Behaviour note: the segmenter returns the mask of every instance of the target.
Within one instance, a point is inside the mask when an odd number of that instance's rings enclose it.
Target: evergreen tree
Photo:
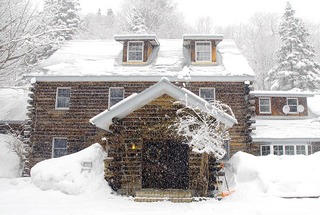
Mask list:
[[[314,62],[315,53],[314,48],[308,41],[309,34],[302,21],[295,17],[295,12],[292,8],[290,3],[288,1],[285,12],[280,23],[279,29],[279,33],[282,44],[280,48],[276,52],[278,57],[276,66],[269,71],[267,79],[270,81],[274,90],[289,90],[294,88],[298,88],[304,90],[316,90],[320,75],[319,76],[320,67],[318,63]]]
[[[148,29],[147,28],[145,24],[145,21],[140,12],[135,8],[133,10],[133,16],[131,20],[131,31],[138,34],[146,34]]]
[[[60,29],[66,29],[64,30],[55,32],[52,36],[62,41],[65,40],[71,40],[74,35],[78,29],[80,24],[80,15],[79,17],[80,5],[79,0],[45,0],[44,7],[45,11],[49,12],[51,14],[51,18],[49,21],[49,25],[52,26],[58,27]]]

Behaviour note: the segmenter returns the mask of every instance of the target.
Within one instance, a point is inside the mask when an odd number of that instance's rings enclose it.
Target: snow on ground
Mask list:
[[[107,193],[111,191],[104,179],[104,167],[103,162],[105,155],[103,148],[100,144],[96,143],[81,151],[67,156],[46,160],[35,165],[31,170],[31,181],[42,190],[58,190],[67,194],[76,195],[87,192],[101,193],[101,191]],[[83,168],[85,162],[93,164]]]
[[[320,210],[320,199],[316,198],[292,199],[281,198],[278,196],[299,196],[320,195],[320,152],[310,156],[271,156],[257,157],[241,152],[235,154],[226,166],[230,185],[235,192],[230,196],[219,201],[214,199],[189,203],[158,202],[154,203],[135,203],[131,197],[124,197],[112,194],[106,184],[101,182],[103,175],[101,161],[104,155],[99,145],[95,144],[80,152],[60,158],[48,160],[35,166],[31,178],[0,179],[0,215],[57,215],[74,215],[137,214],[141,215],[148,214],[186,214],[245,215],[299,215],[303,214],[318,215]],[[81,172],[81,163],[89,159],[94,163],[91,172]],[[81,192],[73,192],[77,186]],[[72,192],[78,195],[67,194]]]
[[[20,169],[19,164],[19,157],[14,153],[12,151],[8,146],[9,142],[14,142],[14,137],[10,135],[0,134],[0,178],[13,178],[18,177]]]

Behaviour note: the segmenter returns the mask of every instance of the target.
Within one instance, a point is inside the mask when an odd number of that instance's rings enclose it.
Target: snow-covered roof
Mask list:
[[[130,65],[122,63],[122,51],[123,45],[115,41],[69,41],[49,58],[40,64],[40,69],[36,72],[30,75],[35,76],[37,81],[121,81],[125,80],[132,81],[159,81],[161,77],[168,77],[170,81],[183,81],[187,80],[198,81],[239,81],[254,80],[254,73],[247,61],[240,52],[233,40],[223,40],[217,47],[217,59],[218,63],[215,65],[192,65],[189,56],[190,52],[187,48],[183,46],[183,39],[167,39],[163,40],[159,40],[160,44],[158,51],[151,62],[145,65]]]
[[[308,108],[311,113],[318,117],[320,117],[320,94],[315,94],[314,97],[311,97],[307,98]]]
[[[251,91],[250,94],[256,96],[260,96],[277,97],[291,97],[289,96],[296,97],[313,97],[315,94],[311,92],[306,92],[288,91]]]
[[[219,41],[223,40],[223,35],[221,34],[184,34],[183,36],[183,40],[221,40]]]
[[[280,142],[311,141],[320,141],[320,118],[316,118],[312,119],[303,119],[289,120],[281,119],[277,120],[267,119],[269,120],[263,119],[257,119],[255,124],[256,130],[253,131],[251,135],[254,142]]]
[[[115,34],[114,39],[117,41],[138,40],[151,40],[155,42],[154,46],[155,45],[160,45],[160,44],[155,34],[128,34],[126,35],[116,35]]]
[[[0,122],[19,122],[23,121],[28,117],[26,116],[27,110],[28,90],[21,88],[0,88]]]
[[[171,83],[167,78],[162,78],[160,81],[138,94],[135,94],[126,98],[112,107],[108,111],[108,109],[94,117],[90,119],[90,122],[98,127],[103,129],[109,131],[109,126],[113,123],[112,120],[114,118],[123,118],[159,97],[165,94],[170,96],[178,101],[183,103],[192,107],[196,107],[211,114],[218,120],[231,128],[237,121],[235,118],[211,105],[206,101],[185,88],[180,88]]]

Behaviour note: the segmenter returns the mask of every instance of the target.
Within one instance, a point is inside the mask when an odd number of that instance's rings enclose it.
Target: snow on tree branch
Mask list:
[[[178,110],[177,113],[177,121],[174,126],[176,129],[178,134],[186,139],[186,143],[192,148],[192,150],[198,153],[204,153],[213,154],[216,159],[221,159],[225,156],[226,152],[224,145],[226,140],[230,139],[227,126],[214,118],[212,115],[216,110],[226,112],[230,114],[234,117],[234,114],[229,106],[218,101],[212,101],[208,106],[206,111],[201,110],[197,108],[189,107],[188,106]]]

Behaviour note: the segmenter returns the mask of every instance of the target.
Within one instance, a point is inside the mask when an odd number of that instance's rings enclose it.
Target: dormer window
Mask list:
[[[144,50],[143,46],[143,42],[141,41],[135,41],[133,42],[129,41],[128,44],[128,48],[127,61],[130,62],[134,62],[138,61],[139,62],[143,61],[143,50]]]
[[[160,46],[160,44],[157,38],[154,34],[135,34],[133,35],[115,35],[114,38],[117,41],[122,43],[123,45],[122,56],[122,64],[125,65],[144,65],[148,64],[152,60],[151,55],[156,55],[159,49],[155,48]]]
[[[196,61],[199,62],[211,62],[212,60],[212,53],[211,42],[209,41],[205,41],[207,42],[196,42]]]

